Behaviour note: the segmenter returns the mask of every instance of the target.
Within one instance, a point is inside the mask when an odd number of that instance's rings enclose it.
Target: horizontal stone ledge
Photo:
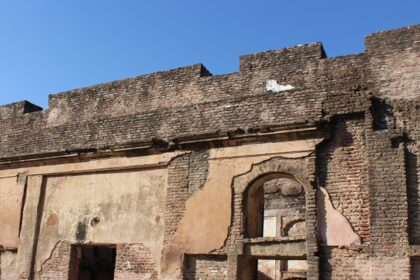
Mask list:
[[[271,240],[264,242],[244,242],[244,249],[243,254],[246,256],[250,256],[262,259],[266,258],[269,259],[296,259],[294,260],[302,259],[306,259],[307,255],[307,248],[306,241],[302,240],[292,240],[288,242],[284,240],[278,241]]]

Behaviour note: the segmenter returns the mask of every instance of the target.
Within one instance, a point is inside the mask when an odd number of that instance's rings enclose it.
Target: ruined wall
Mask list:
[[[161,245],[163,241],[164,213],[167,179],[166,170],[155,170],[151,171],[110,173],[51,177],[45,182],[45,196],[38,243],[36,270],[41,270],[42,265],[49,256],[58,242],[64,240],[74,243],[115,244],[134,243],[141,243],[148,249],[155,263],[159,265]]]
[[[220,280],[227,279],[227,260],[226,256],[217,256],[219,255],[209,256],[191,255],[187,255],[185,262],[184,275],[184,279],[211,279]]]
[[[114,279],[128,280],[143,279],[158,279],[159,269],[159,263],[152,254],[151,249],[147,247],[142,244],[123,244],[117,246],[117,258],[115,266],[115,270]]]
[[[208,169],[202,169],[201,174],[206,175],[206,180],[201,189],[196,191],[187,199],[188,191],[185,171],[189,169],[184,167],[182,172],[176,173],[180,184],[184,183],[184,193],[179,195],[183,188],[177,187],[178,192],[176,196],[172,196],[174,205],[182,205],[182,200],[185,200],[185,208],[179,206],[175,213],[180,213],[182,218],[176,223],[171,223],[171,219],[177,218],[172,215],[167,216],[169,224],[173,224],[175,228],[174,236],[168,236],[168,240],[163,250],[163,271],[169,280],[182,272],[182,251],[191,254],[204,255],[219,251],[225,253],[229,228],[231,224],[232,203],[232,193],[231,184],[234,177],[250,170],[252,165],[279,155],[290,158],[306,156],[314,151],[315,145],[321,140],[315,139],[304,141],[291,141],[253,145],[245,145],[237,147],[210,149],[208,153]],[[188,165],[189,159],[179,158],[172,163],[178,167]],[[200,176],[192,176],[200,182],[203,182]],[[177,208],[170,205],[171,209]]]
[[[418,126],[420,122],[420,98],[416,97],[408,100],[402,99],[394,99],[390,102],[392,105],[392,112],[395,119],[396,126],[402,130],[404,138],[401,144],[405,146],[404,151],[407,194],[409,215],[408,219],[409,229],[409,236],[410,244],[416,245],[420,245],[420,187],[419,183],[420,173],[420,130]]]
[[[332,138],[319,149],[319,153],[317,158],[320,178],[320,185],[325,187],[331,197],[334,207],[346,217],[353,226],[356,233],[361,237],[363,242],[369,242],[370,238],[369,219],[369,190],[367,182],[367,162],[365,136],[364,120],[359,118],[354,119],[340,119],[336,120],[332,127]]]
[[[327,59],[321,43],[316,43],[242,56],[238,73],[214,76],[200,64],[75,90],[50,96],[48,110],[24,101],[0,107],[0,279],[74,279],[72,248],[78,244],[113,246],[116,255],[115,279],[233,279],[246,270],[245,277],[251,277],[253,266],[260,257],[276,263],[286,256],[307,261],[307,279],[416,279],[419,272],[420,240],[419,133],[420,25],[368,35],[365,53]],[[304,199],[296,199],[300,217],[305,213],[306,235],[283,241],[286,236],[250,237],[246,235],[244,210],[245,190],[262,178],[269,178],[274,174],[298,180],[305,189]],[[276,203],[275,199],[267,204],[270,211],[281,211],[290,206]],[[275,222],[273,232],[282,231]],[[237,191],[242,179],[247,182]]]

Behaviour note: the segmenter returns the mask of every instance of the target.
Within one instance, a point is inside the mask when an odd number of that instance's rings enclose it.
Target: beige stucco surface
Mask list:
[[[167,181],[167,169],[162,169],[151,170],[103,173],[68,176],[51,177],[47,179],[46,186],[45,201],[41,224],[36,263],[36,269],[39,271],[43,262],[48,259],[55,245],[61,240],[65,240],[73,242],[90,242],[110,244],[121,243],[141,243],[150,249],[156,263],[159,264],[163,238],[165,202]],[[99,223],[94,226],[90,223],[94,217],[99,218]]]
[[[99,172],[131,169],[136,168],[152,168],[165,167],[171,159],[179,155],[185,154],[187,152],[179,151],[177,152],[172,152],[161,154],[137,157],[120,157],[104,159],[90,160],[92,161],[47,165],[43,165],[34,167],[0,170],[0,178],[6,178],[15,177],[20,173],[24,173],[29,176],[40,175],[78,174],[82,172]]]
[[[6,248],[17,248],[19,243],[18,232],[19,234],[19,226],[21,211],[21,207],[24,185],[17,183],[17,177],[11,177],[9,178],[4,178],[0,179],[0,245]]]
[[[197,192],[187,201],[185,214],[180,224],[177,234],[178,240],[183,240],[187,250],[196,253],[206,253],[221,248],[226,240],[231,219],[231,203],[232,195],[231,184],[234,177],[250,170],[253,164],[266,160],[274,156],[280,156],[292,158],[306,156],[315,149],[315,145],[321,141],[321,139],[292,141],[254,145],[246,145],[229,148],[219,148],[210,150],[209,161],[208,175],[203,189]],[[206,243],[201,241],[206,239]]]
[[[15,268],[16,266],[16,253],[14,252],[9,251],[5,251],[0,253],[0,279],[3,280],[13,280],[18,279]]]

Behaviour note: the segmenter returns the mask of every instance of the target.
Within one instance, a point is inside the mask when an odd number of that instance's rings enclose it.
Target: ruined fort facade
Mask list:
[[[365,53],[327,59],[321,43],[316,43],[242,56],[238,73],[214,76],[200,64],[51,95],[46,110],[26,101],[0,106],[0,279],[307,279],[420,279],[420,153],[420,25],[372,34],[365,38]]]

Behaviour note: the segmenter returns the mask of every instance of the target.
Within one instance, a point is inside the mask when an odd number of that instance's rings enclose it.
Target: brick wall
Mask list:
[[[318,146],[316,155],[297,160],[272,159],[272,165],[263,162],[257,165],[271,172],[305,170],[295,176],[304,178],[306,200],[308,259],[308,279],[341,279],[407,279],[417,273],[418,260],[412,258],[410,268],[410,245],[420,244],[420,159],[419,150],[420,130],[419,81],[420,25],[373,34],[366,38],[366,53],[327,59],[321,43],[317,43],[244,56],[240,60],[240,72],[231,74],[212,76],[203,65],[195,65],[71,91],[50,96],[48,109],[44,110],[28,102],[20,102],[0,107],[0,162],[34,156],[40,156],[44,153],[97,152],[117,147],[149,145],[157,148],[150,152],[156,153],[171,149],[186,149],[180,141],[214,137],[225,137],[234,139],[225,145],[236,145],[235,132],[244,136],[258,134],[254,142],[267,141],[270,131],[314,125],[320,131],[328,132],[329,138]],[[208,149],[212,144],[200,145],[187,153],[172,160],[168,167],[168,184],[165,217],[165,246],[170,242],[184,213],[187,199],[203,186],[207,176],[208,162]],[[224,279],[227,273],[234,278],[242,236],[242,194],[234,189],[232,221],[226,246],[218,251],[227,253],[229,257],[208,255],[186,255],[185,278],[205,278]],[[355,248],[318,247],[316,236],[316,206],[314,193],[317,186],[324,186],[329,193],[333,204],[349,221],[364,244]],[[156,280],[159,266],[142,244],[118,245],[117,253],[116,278],[133,279],[147,275]],[[60,241],[40,271],[35,274],[35,279],[68,279],[71,245]],[[273,80],[282,85],[292,85],[294,89],[275,93],[265,89],[267,80]],[[386,106],[386,116],[376,109],[374,99]],[[383,127],[373,126],[382,118],[389,122]]]
[[[352,250],[344,248],[330,247],[321,247],[320,266],[320,279],[326,280],[335,279],[349,279],[360,280],[371,279],[371,265],[369,253],[356,250]]]
[[[192,153],[190,157],[188,177],[189,186],[188,187],[188,191],[190,195],[196,191],[201,189],[204,185],[207,178],[208,166],[208,152],[206,149],[201,151],[197,151]]]
[[[392,106],[392,111],[395,118],[396,126],[405,133],[404,143],[405,147],[405,166],[407,190],[409,217],[409,236],[411,244],[420,244],[420,187],[419,183],[420,173],[420,129],[418,124],[420,123],[420,99],[418,96],[417,98],[408,100],[402,99],[397,99],[389,100]]]
[[[71,255],[71,244],[62,240],[61,242],[57,243],[51,254],[50,258],[47,259],[41,266],[41,270],[36,272],[34,278],[37,280],[60,280],[75,279],[74,276],[69,276],[70,267],[71,261],[70,263]]]
[[[116,259],[115,268],[114,279],[123,280],[148,279],[158,279],[158,268],[156,263],[151,254],[150,249],[141,244],[122,244],[117,246],[117,255]]]
[[[364,119],[359,117],[347,118],[342,118],[335,119],[331,129],[331,139],[319,148],[317,160],[318,175],[320,179],[320,185],[325,187],[329,194],[334,207],[347,218],[355,231],[361,238],[363,242],[370,242],[370,232],[369,189],[367,181],[367,163],[365,136]]]
[[[407,231],[408,225],[407,193],[404,156],[404,147],[401,146],[393,148],[391,143],[392,131],[378,131],[368,133],[369,180],[370,184],[371,212],[371,239],[375,255],[400,256],[405,254],[408,246],[408,235]]]
[[[188,154],[176,158],[171,162],[168,168],[168,180],[167,197],[165,213],[165,225],[164,244],[168,244],[175,233],[177,229],[178,224],[182,217],[184,213],[185,209],[185,203],[189,195],[188,190],[188,183],[189,169],[190,155]]]
[[[184,279],[190,280],[197,279],[211,279],[218,280],[227,279],[227,257],[218,255],[185,255]]]

